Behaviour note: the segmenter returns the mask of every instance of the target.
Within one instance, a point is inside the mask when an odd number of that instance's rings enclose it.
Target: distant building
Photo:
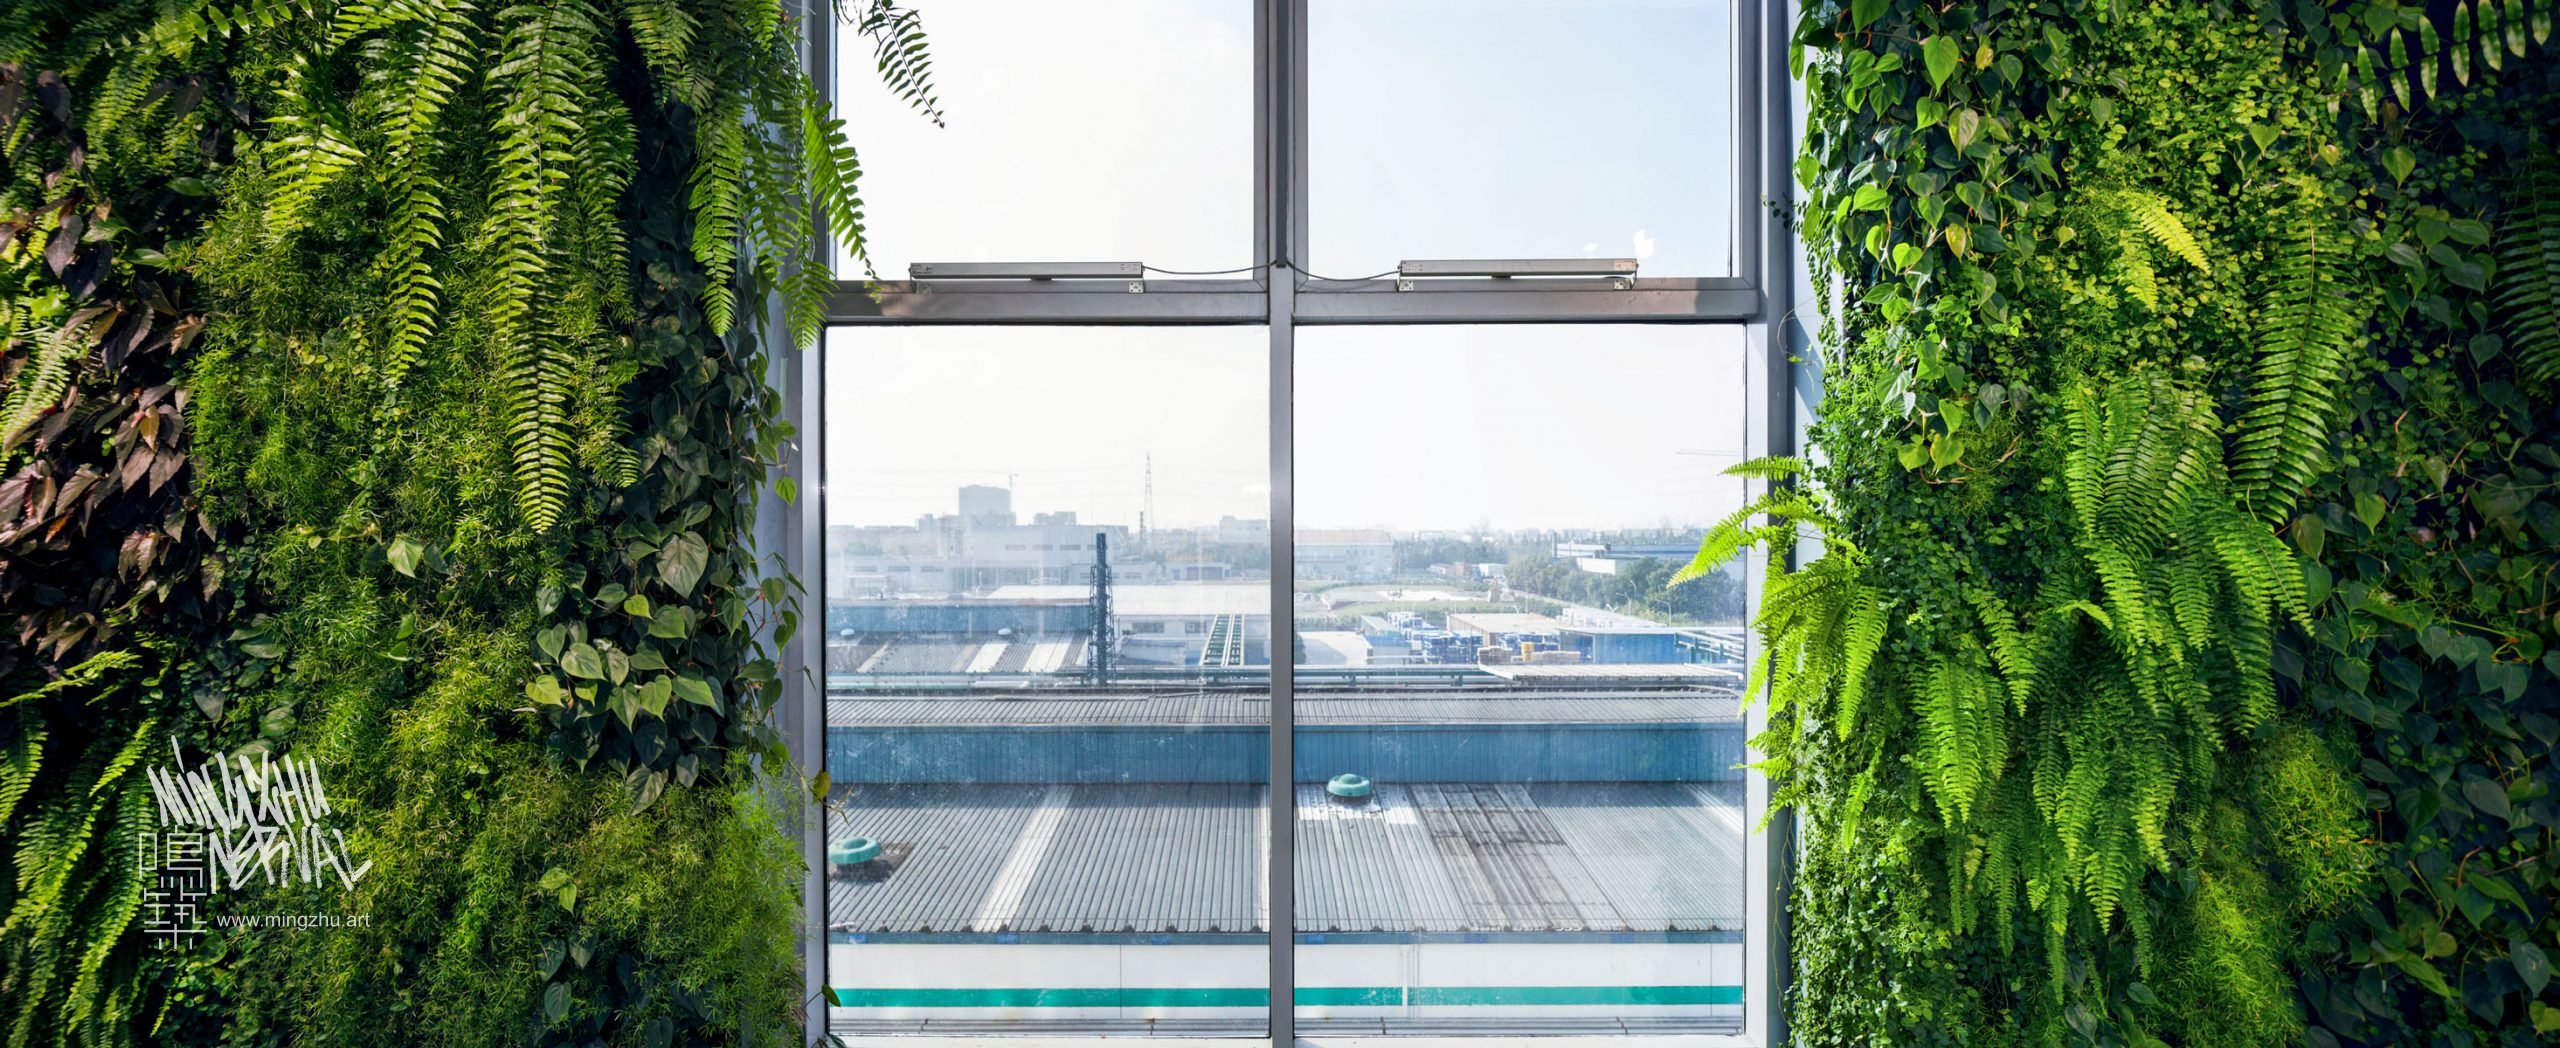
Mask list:
[[[1235,666],[1267,664],[1270,638],[1270,589],[1266,583],[1115,584],[1113,589],[1114,624],[1122,640],[1122,653],[1135,661],[1194,665]],[[1066,604],[1084,600],[1090,592],[1082,585],[1005,585],[986,596],[989,603]]]
[[[1268,544],[1270,537],[1269,521],[1265,519],[1246,519],[1223,515],[1215,528],[1215,540],[1221,543],[1234,544]]]
[[[1600,574],[1618,574],[1624,563],[1644,560],[1691,561],[1699,549],[1696,541],[1681,543],[1643,543],[1559,542],[1554,547],[1554,559],[1573,560],[1582,571]]]
[[[1388,578],[1394,574],[1393,538],[1386,531],[1371,529],[1333,530],[1308,529],[1297,531],[1295,568],[1299,577],[1352,580],[1371,580]]]
[[[968,485],[960,488],[958,495],[959,514],[964,524],[972,528],[995,527],[1008,527],[1016,524],[1012,504],[1012,493],[1009,489],[983,485]]]
[[[1115,568],[1130,546],[1125,525],[1080,525],[1073,510],[1036,514],[1032,524],[1017,524],[1008,489],[972,484],[958,489],[959,514],[922,516],[915,526],[830,526],[827,597],[837,599],[944,597],[979,592],[1005,585],[1087,584],[1091,581],[1097,535],[1110,537]]]

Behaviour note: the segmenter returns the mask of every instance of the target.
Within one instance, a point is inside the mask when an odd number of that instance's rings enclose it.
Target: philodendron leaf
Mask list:
[[[661,676],[653,679],[636,689],[639,705],[653,716],[662,716],[672,694],[671,678]]]
[[[1960,47],[1953,38],[1943,34],[1930,36],[1922,45],[1922,56],[1930,77],[1933,89],[1941,89],[1960,61]]]
[[[2509,954],[2510,960],[2531,997],[2540,997],[2551,978],[2551,963],[2545,951],[2531,941],[2511,940]]]
[[[603,656],[591,645],[580,644],[567,647],[560,658],[562,668],[572,675],[584,679],[599,680],[604,678],[606,670]]]
[[[716,693],[711,685],[698,676],[690,673],[674,678],[672,686],[676,694],[687,701],[717,710],[721,707]]]
[[[651,619],[648,634],[652,637],[666,639],[683,639],[691,635],[694,613],[691,609],[678,606],[661,606]]]
[[[658,565],[661,578],[672,590],[681,595],[689,595],[699,582],[707,565],[708,555],[707,543],[694,533],[683,533],[671,538],[658,554]]]

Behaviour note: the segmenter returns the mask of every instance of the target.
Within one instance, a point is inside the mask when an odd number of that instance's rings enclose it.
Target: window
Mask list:
[[[1741,442],[1741,338],[1730,326],[1317,327],[1297,334],[1295,365],[1296,585],[1296,972],[1299,1033],[1495,1030],[1579,1020],[1588,1032],[1630,1024],[1658,1029],[1739,1030],[1743,1000],[1742,591],[1738,566],[1675,589],[1665,581],[1691,558],[1706,525],[1741,504],[1741,483],[1719,474]],[[1500,582],[1455,569],[1504,563]],[[1376,468],[1389,451],[1407,468]]]
[[[1264,331],[1234,328],[890,328],[834,332],[829,352],[827,519],[831,545],[877,544],[953,581],[946,591],[830,601],[827,608],[828,964],[846,1029],[904,1031],[952,1021],[1070,1030],[1140,1030],[1168,1016],[1225,1029],[1260,1030],[1267,1005],[1268,901],[1263,892],[1269,646],[1268,547],[1223,550],[1255,581],[1215,585],[1169,581],[1166,565],[1201,554],[1221,517],[1261,511],[1268,494]],[[1003,549],[1042,557],[1037,571],[971,555],[980,540],[1030,527],[1090,530],[1093,544],[1006,544]],[[1213,659],[1199,643],[1159,642],[1163,614],[1198,610],[1237,623]],[[1071,511],[1088,525],[1018,523],[1027,514]]]
[[[1765,95],[1783,52],[1757,6],[1718,0],[1417,0],[1388,4],[1335,0],[918,0],[952,127],[925,126],[867,82],[868,54],[838,56],[864,154],[878,284],[845,283],[797,410],[820,485],[794,509],[823,525],[825,630],[804,657],[823,693],[827,812],[811,853],[823,858],[825,1024],[839,1034],[1287,1037],[1649,1033],[1763,1046],[1776,1000],[1766,902],[1786,833],[1754,834],[1766,789],[1744,771],[1747,576],[1736,564],[1672,590],[1704,527],[1753,492],[1724,467],[1787,446],[1786,367],[1770,336],[1787,291],[1762,262]],[[991,263],[906,278],[906,261]]]
[[[1410,258],[1631,258],[1644,273],[1683,277],[1732,275],[1733,84],[1730,37],[1731,13],[1725,0],[1404,0],[1312,0],[1308,6],[1309,178],[1312,272],[1345,276],[1385,271]]]
[[[913,262],[1142,260],[1173,269],[1201,270],[1253,265],[1253,0],[1114,0],[1088,4],[961,0],[907,4],[921,12],[935,59],[944,126],[934,127],[875,84],[867,52],[846,54],[841,109],[861,154],[870,257],[882,278],[905,279]],[[838,265],[840,274],[861,277],[859,266]]]

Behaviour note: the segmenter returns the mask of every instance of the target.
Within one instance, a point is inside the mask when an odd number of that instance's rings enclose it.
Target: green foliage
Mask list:
[[[2526,1042],[2550,1008],[2524,974],[2548,951],[2543,909],[2507,910],[2488,892],[2543,893],[2550,836],[2537,811],[2550,740],[2536,734],[2552,620],[2541,492],[2550,408],[2528,400],[2540,303],[2538,180],[2554,93],[2529,4],[1933,4],[1877,0],[1806,5],[1791,58],[1809,84],[1802,223],[1819,271],[1826,397],[1813,436],[1821,465],[1709,536],[1701,563],[1767,542],[1774,566],[1760,616],[1770,679],[1766,769],[1811,825],[1793,906],[1794,1031],[1809,1043],[2398,1043],[2431,1037],[2455,1002],[2470,1015],[2437,1043]],[[1821,558],[1786,568],[1802,504],[1818,507]],[[2490,868],[2467,930],[2447,935],[2447,902]],[[2379,669],[2396,636],[2424,649]]]
[[[97,105],[55,70],[0,64],[0,399],[0,602],[8,640],[0,645],[0,1002],[0,1028],[8,1045],[136,1043],[165,1010],[169,954],[150,952],[137,933],[154,805],[136,764],[164,747],[181,708],[177,648],[208,641],[229,602],[218,586],[224,563],[192,492],[193,468],[184,394],[173,380],[203,326],[191,281],[169,261],[172,240],[199,226],[207,207],[181,181],[228,153],[228,130],[193,103],[165,107],[166,141],[100,132],[90,119]],[[201,80],[185,88],[202,100]]]
[[[2547,150],[2529,154],[2514,186],[2506,222],[2499,232],[2498,289],[2494,302],[2525,375],[2544,390],[2560,384],[2560,160]]]
[[[11,1005],[0,1018],[11,1046],[61,1042],[130,1043],[155,1020],[159,996],[137,976],[154,961],[135,933],[145,894],[144,850],[151,846],[155,804],[137,762],[166,744],[162,719],[137,712],[157,705],[144,697],[161,691],[164,679],[138,674],[133,652],[99,652],[36,691],[0,699],[0,807],[0,853],[12,856],[11,878],[0,886],[0,988]],[[80,706],[103,702],[137,709],[123,716],[84,716]]]
[[[125,85],[234,37],[280,57],[273,70],[282,80],[257,159],[267,172],[264,234],[278,242],[309,234],[311,212],[328,193],[364,192],[385,205],[384,236],[364,248],[391,283],[382,302],[364,311],[368,380],[396,390],[451,306],[474,309],[497,356],[492,370],[504,387],[521,513],[537,532],[558,523],[574,495],[580,443],[611,438],[574,427],[592,372],[612,369],[619,348],[610,326],[628,320],[627,247],[615,212],[633,172],[633,121],[661,105],[679,106],[700,125],[703,162],[691,168],[692,256],[713,275],[699,290],[712,336],[726,335],[735,319],[740,278],[780,291],[797,342],[812,345],[831,283],[823,265],[802,266],[816,246],[813,208],[861,258],[862,234],[855,153],[795,59],[796,29],[776,0],[630,0],[624,3],[355,2],[339,7],[279,3],[229,8],[199,0],[166,8],[131,40]],[[933,113],[929,67],[915,14],[878,2],[860,24],[880,38],[882,71],[904,98]],[[627,58],[647,86],[641,99],[615,78]],[[467,281],[475,294],[457,303],[450,292]],[[496,59],[484,72],[473,68],[483,50]]]
[[[10,417],[0,582],[14,641],[0,647],[0,910],[11,924],[0,966],[12,1043],[767,1044],[796,1030],[796,850],[778,831],[759,773],[789,778],[769,720],[777,682],[767,650],[797,624],[797,584],[750,547],[755,503],[787,436],[758,346],[769,293],[806,343],[834,281],[808,254],[821,217],[861,256],[855,156],[794,57],[798,29],[771,0],[633,0],[623,3],[46,2],[0,9],[6,182],[0,182],[0,412]],[[290,750],[322,761],[353,852],[375,866],[354,890],[272,886],[221,899],[239,912],[364,913],[368,926],[305,935],[213,934],[193,950],[147,950],[133,926],[138,762],[172,747],[187,755]],[[930,110],[932,94],[915,17],[881,3],[865,19],[900,41],[880,59],[896,90]]]

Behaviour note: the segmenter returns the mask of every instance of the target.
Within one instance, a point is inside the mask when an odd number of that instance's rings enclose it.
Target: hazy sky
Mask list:
[[[1647,276],[1728,273],[1727,69],[1697,60],[1724,47],[1723,0],[1316,0],[1310,5],[1312,271],[1332,276],[1367,276],[1406,258],[1638,256]],[[861,44],[848,44],[841,101],[862,159],[873,258],[883,277],[904,277],[907,261],[1137,260],[1173,270],[1240,267],[1251,259],[1251,41],[1249,0],[919,0],[949,127],[933,128],[881,91]],[[1713,326],[1299,328],[1297,347],[1296,511],[1302,527],[1632,527],[1709,521],[1736,503],[1739,483],[1715,476],[1743,440],[1739,329]],[[829,338],[827,518],[834,523],[911,523],[920,513],[952,512],[959,484],[1015,484],[1017,514],[1073,508],[1091,522],[1135,524],[1151,452],[1158,523],[1171,527],[1268,514],[1264,328],[873,329],[837,330]]]

